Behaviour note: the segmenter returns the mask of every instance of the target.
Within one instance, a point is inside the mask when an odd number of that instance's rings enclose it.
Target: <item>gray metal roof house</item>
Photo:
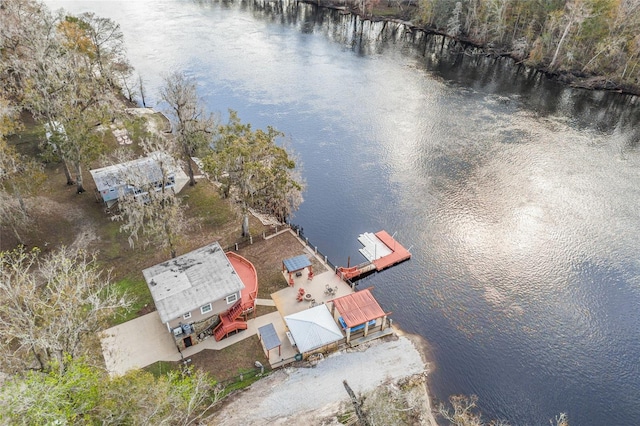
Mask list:
[[[124,194],[132,192],[141,187],[147,187],[151,183],[158,189],[162,188],[163,172],[165,166],[166,180],[164,188],[171,188],[175,186],[176,172],[176,167],[175,162],[170,156],[165,153],[157,151],[150,154],[146,157],[118,164],[91,170],[90,171],[96,185],[96,191],[109,208],[116,203],[118,198]]]
[[[161,321],[166,324],[170,332],[181,324],[197,322],[226,311],[241,298],[241,291],[245,286],[218,242],[210,244],[183,255],[143,270],[143,274],[156,306]]]

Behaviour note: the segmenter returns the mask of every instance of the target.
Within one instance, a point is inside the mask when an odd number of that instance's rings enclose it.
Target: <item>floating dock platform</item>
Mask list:
[[[372,271],[381,271],[411,258],[411,253],[399,243],[390,235],[383,230],[376,233],[366,233],[359,236],[358,241],[364,246],[358,251],[369,261],[353,267],[339,267],[337,273],[344,279],[353,279]]]

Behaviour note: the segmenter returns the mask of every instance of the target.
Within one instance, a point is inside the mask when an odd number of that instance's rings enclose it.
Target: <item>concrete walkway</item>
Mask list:
[[[236,334],[230,336],[218,342],[214,338],[210,337],[198,344],[179,352],[171,335],[161,321],[157,312],[151,313],[111,328],[101,333],[101,344],[107,370],[112,377],[123,375],[130,370],[145,367],[158,361],[179,361],[205,349],[220,350],[257,334],[258,328],[269,323],[273,324],[282,343],[280,352],[276,349],[270,351],[270,363],[276,363],[284,359],[295,357],[296,351],[290,343],[286,335],[285,324],[279,312],[273,312],[247,321],[248,328]]]
[[[273,324],[280,339],[283,344],[283,352],[285,342],[291,350],[291,354],[287,353],[288,356],[292,357],[295,355],[295,351],[291,346],[286,336],[285,324],[278,312],[273,312],[247,321],[248,328],[217,342],[212,336],[203,341],[198,344],[188,348],[182,351],[182,355],[176,351],[172,354],[159,359],[167,361],[179,361],[201,351],[206,349],[215,350],[223,349],[249,337],[256,335],[259,328],[270,323]],[[279,354],[277,350],[272,350],[270,355]],[[283,353],[282,356],[286,355]]]
[[[101,344],[107,370],[111,376],[120,376],[133,369],[144,367],[162,359],[169,357],[178,351],[173,339],[167,328],[161,321],[157,312],[153,312],[111,328],[101,333]]]

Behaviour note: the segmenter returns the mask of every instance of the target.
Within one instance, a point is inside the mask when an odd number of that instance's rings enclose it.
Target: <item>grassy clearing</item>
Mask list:
[[[257,334],[221,350],[204,350],[191,356],[191,363],[194,367],[207,371],[217,380],[221,382],[231,379],[243,373],[255,371],[255,361],[260,361],[267,371],[269,364],[263,350]]]
[[[131,307],[126,310],[120,310],[113,319],[111,326],[117,325],[128,321],[137,317],[142,313],[151,312],[154,308],[154,303],[145,281],[142,277],[137,276],[132,278],[125,278],[113,284],[113,289],[120,295],[127,294],[132,301]]]
[[[206,229],[214,229],[225,225],[235,218],[234,212],[231,209],[227,201],[221,199],[215,186],[202,181],[194,187],[189,187],[187,193],[182,197],[187,206],[187,212],[190,217],[199,219],[201,226]]]
[[[268,314],[277,311],[277,308],[274,306],[265,306],[258,305],[255,309],[256,313],[256,317]]]
[[[173,371],[180,371],[180,367],[179,363],[173,362],[163,361],[159,361],[146,367],[143,369],[152,374],[156,377],[160,377],[169,373]]]
[[[225,396],[229,394],[234,391],[246,388],[257,381],[269,374],[266,370],[264,374],[261,374],[255,369],[245,372],[246,374],[242,379],[229,384],[225,387],[222,396]]]
[[[263,280],[261,280],[258,292],[258,298],[271,298],[271,294],[276,292],[284,288],[288,285],[286,280],[280,271],[270,271],[267,273],[263,274]]]

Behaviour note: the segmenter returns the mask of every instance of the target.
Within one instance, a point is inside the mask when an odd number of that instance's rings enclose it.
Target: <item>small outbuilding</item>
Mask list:
[[[269,358],[270,350],[278,348],[278,355],[281,355],[281,342],[274,327],[272,323],[270,323],[265,325],[258,328],[258,334],[266,353],[267,358]]]
[[[298,350],[305,358],[316,352],[327,350],[333,347],[337,348],[338,343],[345,338],[325,304],[322,304],[315,307],[284,317],[285,322],[296,344]]]
[[[371,328],[379,326],[381,331],[386,328],[387,318],[391,313],[386,313],[380,306],[371,292],[371,288],[367,288],[351,294],[332,300],[332,316],[335,315],[335,310],[337,310],[340,316],[339,318],[345,330],[347,343],[349,343],[352,331],[363,330],[366,337]]]

